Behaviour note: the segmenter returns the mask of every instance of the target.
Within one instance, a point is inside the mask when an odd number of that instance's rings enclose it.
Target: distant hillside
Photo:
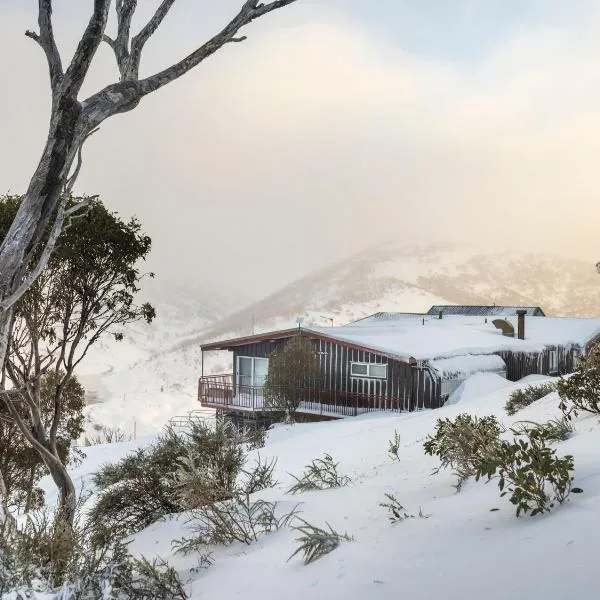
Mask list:
[[[382,310],[424,311],[436,303],[479,304],[512,304],[541,305],[548,315],[574,315],[591,316],[600,314],[600,279],[592,263],[563,258],[557,255],[483,252],[459,244],[435,244],[406,247],[388,244],[359,254],[298,280],[267,298],[229,316],[208,332],[207,337],[214,338],[229,334],[244,334],[277,326],[293,326],[297,316],[303,316],[306,323],[326,325],[331,317],[338,324]]]

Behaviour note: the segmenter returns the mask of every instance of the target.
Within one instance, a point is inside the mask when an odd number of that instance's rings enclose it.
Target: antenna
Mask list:
[[[330,321],[332,328],[334,325],[334,319],[330,317],[324,316],[321,315],[320,318],[326,320]]]
[[[296,318],[296,322],[298,326],[299,331],[300,331],[302,323],[303,323],[304,319],[303,317],[299,316]]]

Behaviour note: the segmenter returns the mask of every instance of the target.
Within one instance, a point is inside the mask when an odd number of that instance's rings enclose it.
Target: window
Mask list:
[[[238,356],[237,363],[236,380],[238,386],[263,387],[268,370],[268,359],[264,358]]]
[[[549,371],[550,373],[554,373],[558,372],[558,350],[554,349],[549,351]]]
[[[387,378],[387,364],[376,364],[352,362],[350,368],[351,377],[380,378],[378,379],[383,379]]]

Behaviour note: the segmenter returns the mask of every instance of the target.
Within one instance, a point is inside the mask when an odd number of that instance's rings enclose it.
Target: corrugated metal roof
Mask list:
[[[512,316],[516,315],[517,310],[525,310],[527,316],[546,316],[541,307],[513,306],[494,306],[454,305],[435,305],[430,308],[427,314],[431,316],[437,316],[441,310],[443,315],[489,316]]]

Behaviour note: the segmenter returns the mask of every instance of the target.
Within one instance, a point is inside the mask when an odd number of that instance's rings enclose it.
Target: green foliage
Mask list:
[[[246,494],[252,494],[261,490],[274,487],[279,483],[274,476],[274,472],[277,462],[276,458],[269,461],[265,461],[258,455],[254,466],[251,470],[243,469],[241,471],[245,479],[242,484],[241,489]]]
[[[39,454],[28,444],[16,423],[8,417],[6,407],[0,403],[0,477],[1,481],[0,490],[5,489],[7,505],[27,511],[43,505],[43,491],[36,486],[42,476],[48,473]],[[70,446],[78,439],[83,430],[83,409],[85,405],[85,390],[74,375],[63,384],[64,373],[52,371],[43,375],[39,388],[39,410],[43,426],[48,429],[54,417],[54,403],[58,387],[61,386],[62,409],[58,426],[56,443],[58,454],[63,463],[76,461],[77,457]],[[24,403],[15,404],[17,410],[24,419],[28,418]]]
[[[394,429],[394,438],[388,442],[389,446],[388,447],[388,454],[392,460],[400,461],[399,450],[400,452],[401,444],[400,434]]]
[[[565,415],[561,417],[549,420],[544,423],[538,423],[531,421],[521,421],[515,424],[513,430],[519,435],[530,435],[531,432],[534,432],[546,441],[550,443],[564,441],[573,434],[574,428],[571,422]]]
[[[292,511],[281,516],[276,515],[277,503],[268,502],[260,499],[252,501],[249,494],[239,491],[229,500],[202,507],[193,511],[188,522],[194,538],[183,538],[173,544],[177,551],[186,554],[203,548],[208,545],[228,545],[235,542],[239,542],[249,545],[263,535],[287,526],[297,512],[296,507]]]
[[[311,524],[301,518],[296,517],[302,524],[291,528],[300,533],[300,537],[295,539],[299,544],[297,548],[288,559],[288,561],[300,553],[302,553],[305,565],[316,561],[337,548],[342,541],[353,541],[353,538],[345,534],[339,534],[326,522],[328,529],[323,529]]]
[[[559,458],[554,450],[547,446],[547,434],[544,428],[534,427],[524,432],[520,430],[511,430],[516,437],[511,441],[503,440],[494,448],[494,452],[489,454],[477,466],[476,480],[485,476],[489,482],[492,478],[497,478],[501,496],[510,495],[509,500],[516,508],[516,515],[531,513],[531,517],[537,514],[550,511],[557,502],[562,504],[568,497],[572,490],[574,464],[573,457],[569,455]]]
[[[295,494],[307,491],[341,487],[351,484],[351,479],[346,476],[340,475],[337,470],[339,463],[334,463],[333,459],[330,455],[326,453],[323,458],[315,459],[310,464],[305,467],[305,471],[301,477],[292,476],[296,482],[288,489],[287,493],[291,494]]]
[[[502,430],[495,416],[488,416],[480,418],[465,414],[460,414],[453,420],[447,419],[438,419],[434,436],[428,435],[424,445],[425,454],[440,457],[441,465],[433,471],[437,473],[442,468],[452,468],[457,476],[456,491],[460,490],[467,479],[476,474],[480,464],[500,443],[499,437]]]
[[[321,372],[317,355],[314,346],[308,338],[299,335],[292,338],[284,345],[272,353],[269,359],[269,368],[263,390],[266,408],[272,411],[282,413],[289,422],[293,422],[295,413],[304,397],[307,388],[319,387]]]
[[[77,507],[77,516],[72,528],[57,519],[57,514],[44,511],[29,517],[25,524],[19,527],[12,521],[6,522],[0,533],[0,597],[13,592],[17,598],[37,597],[33,591],[50,594],[54,597],[77,599],[88,599],[111,598],[115,600],[188,599],[176,571],[160,559],[152,562],[143,557],[133,558],[113,530],[101,532],[93,529],[81,519],[81,507],[86,498],[80,498]]]
[[[522,389],[514,390],[510,395],[506,403],[505,408],[508,415],[513,415],[520,410],[528,406],[534,402],[557,390],[557,385],[554,383],[544,383],[537,385],[529,385]]]
[[[151,447],[139,449],[116,464],[107,465],[94,475],[94,482],[99,492],[99,499],[90,512],[90,519],[97,526],[102,525],[119,527],[123,536],[139,531],[164,516],[231,498],[246,460],[244,447],[247,441],[243,433],[227,423],[218,423],[213,427],[200,422],[192,424],[190,431],[178,433],[168,429]],[[261,462],[263,482],[269,471]]]
[[[587,357],[583,358],[578,370],[567,378],[562,378],[558,384],[558,391],[560,399],[560,407],[569,419],[572,412],[575,416],[581,411],[600,415],[600,348],[596,345]]]
[[[132,558],[121,566],[112,588],[117,592],[119,598],[126,598],[132,600],[187,600],[187,594],[176,570],[167,563],[164,559],[156,558],[150,561],[144,557],[138,558]]]

